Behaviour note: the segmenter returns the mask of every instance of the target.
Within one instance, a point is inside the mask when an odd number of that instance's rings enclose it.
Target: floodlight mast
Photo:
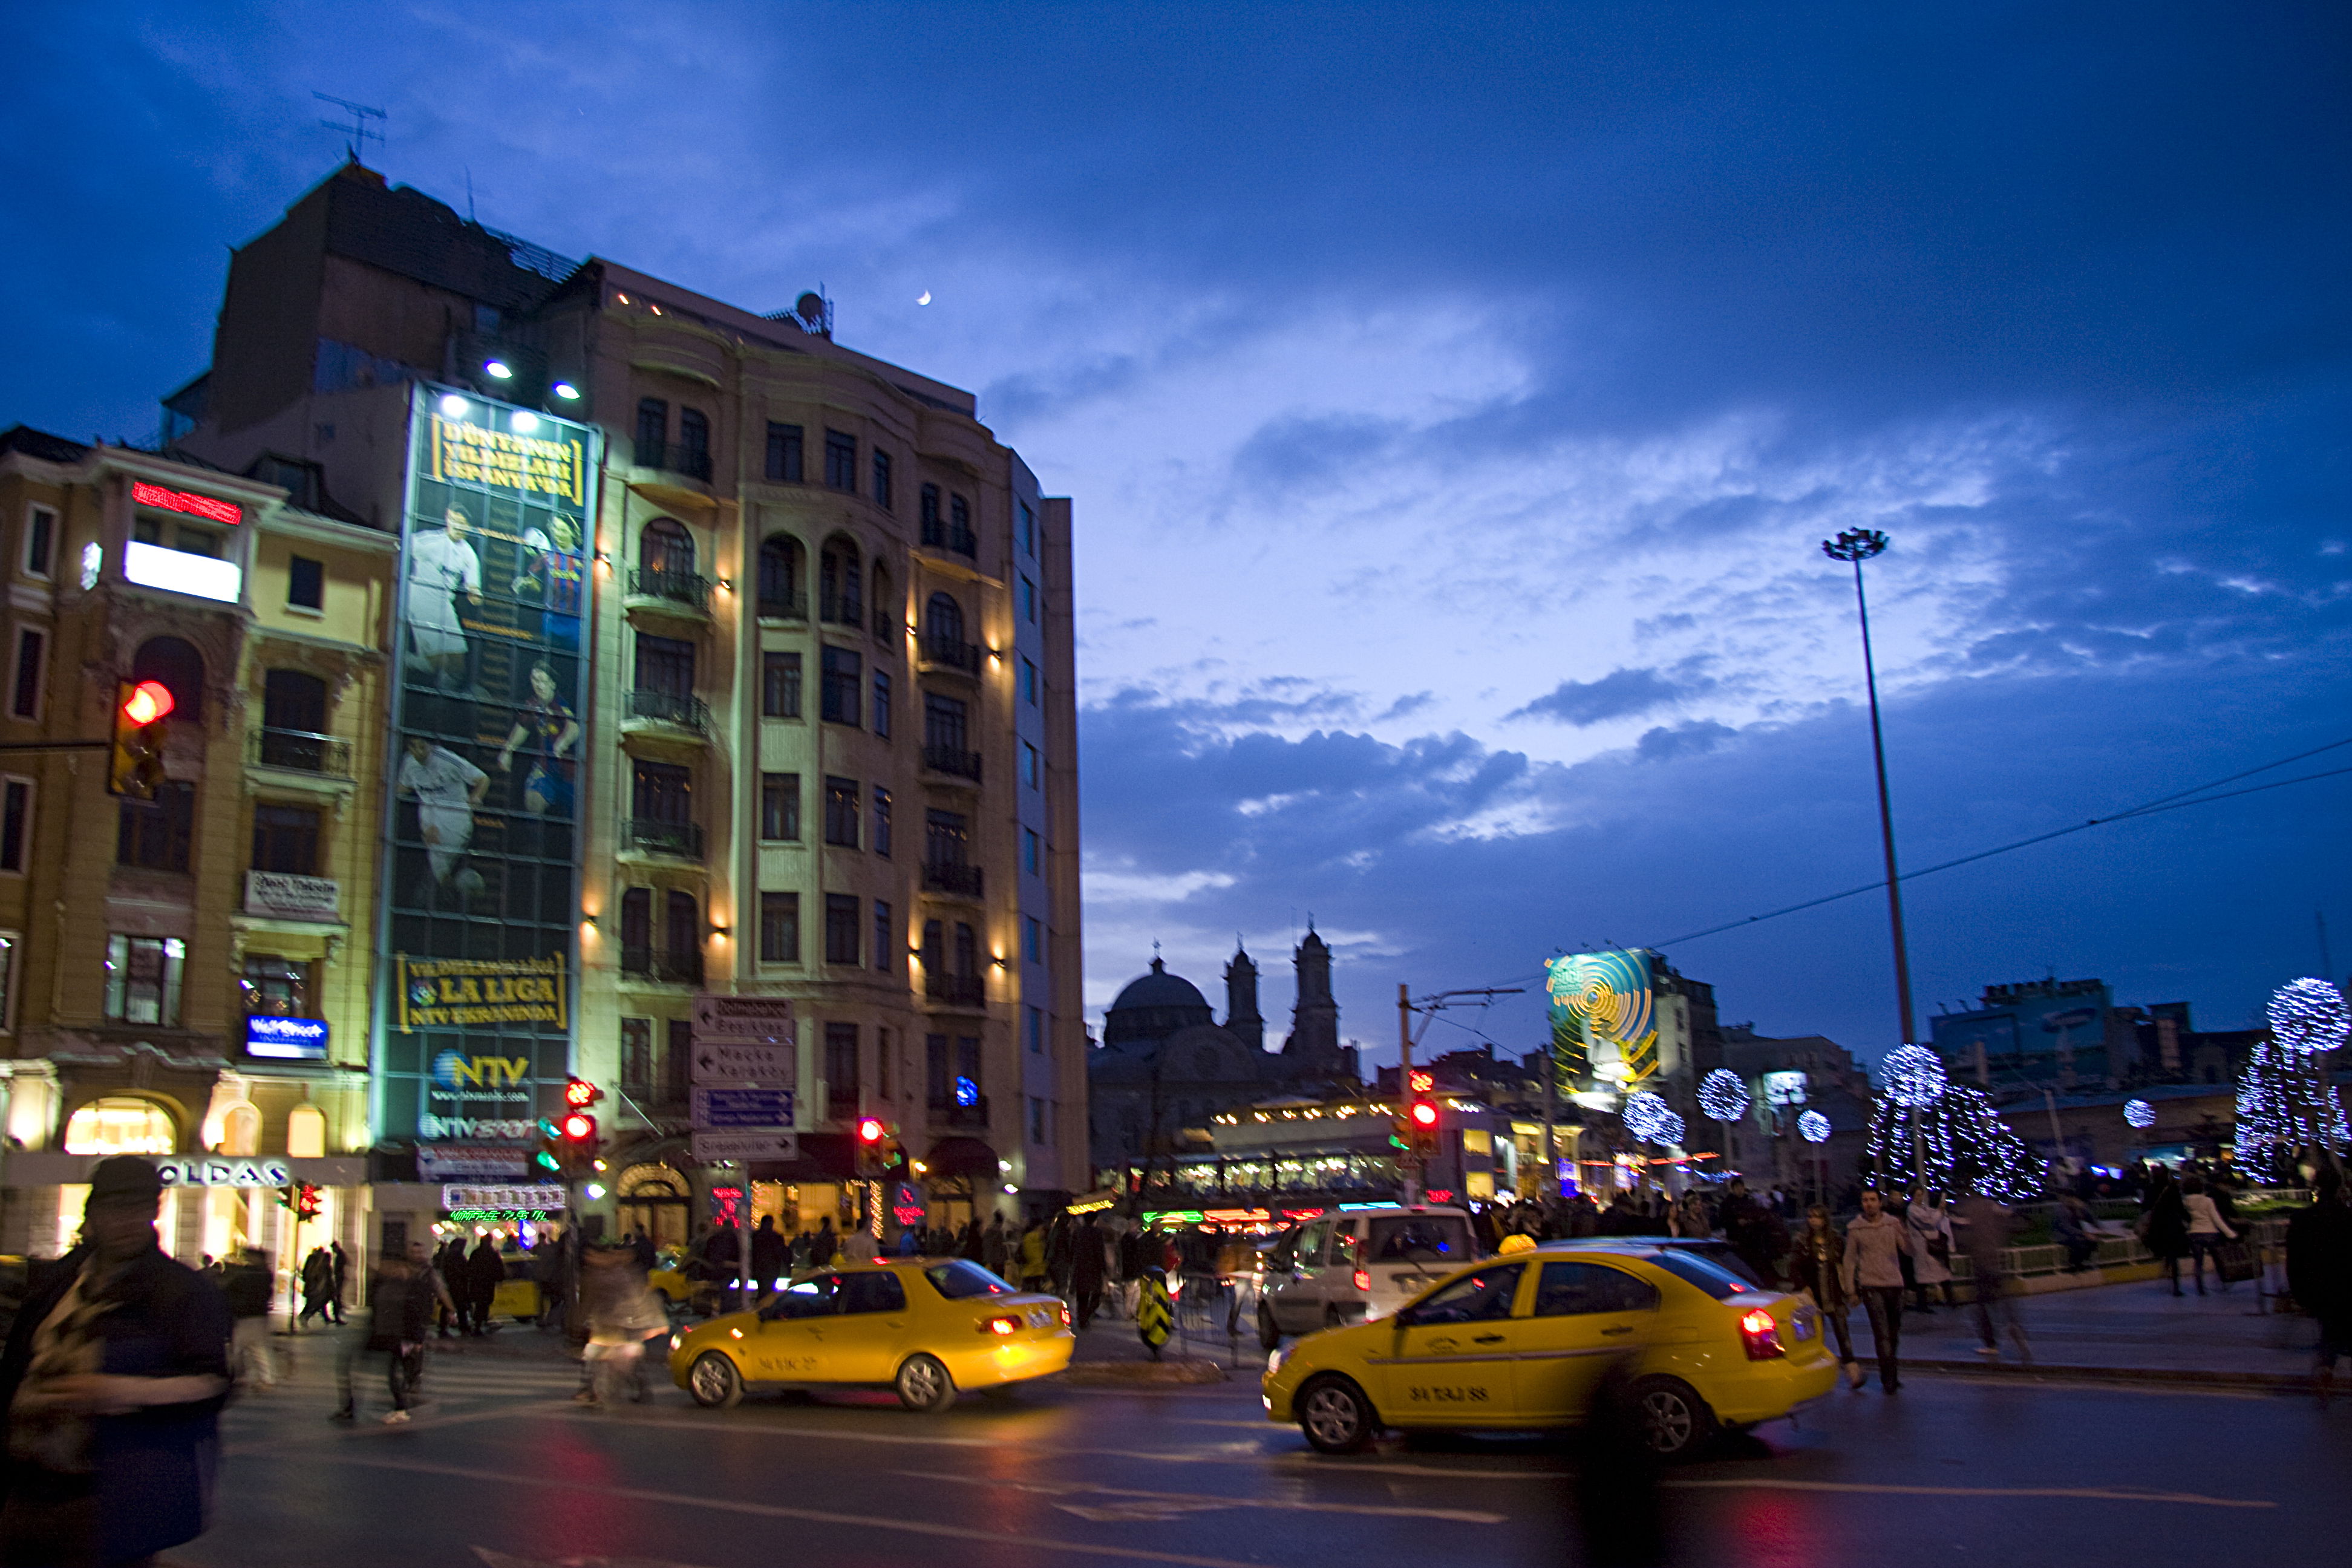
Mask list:
[[[1862,563],[1884,552],[1890,542],[1885,532],[1866,528],[1842,531],[1833,541],[1822,541],[1821,550],[1831,559],[1850,563],[1853,571],[1874,752],[1889,910],[1900,1031],[1898,1044],[1916,1044],[1915,1023],[1890,797]]]

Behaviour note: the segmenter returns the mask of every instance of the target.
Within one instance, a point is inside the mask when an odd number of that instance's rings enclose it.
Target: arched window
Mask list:
[[[894,636],[903,637],[903,632],[896,623],[903,612],[895,605],[891,580],[887,569],[877,561],[872,573],[872,613],[874,636],[887,640]]]
[[[326,1154],[327,1122],[323,1111],[314,1105],[296,1106],[289,1113],[287,1134],[287,1153],[293,1158],[323,1158]]]
[[[152,637],[140,647],[132,659],[131,681],[158,680],[171,691],[175,704],[172,719],[194,721],[202,720],[205,671],[203,657],[193,646],[177,637]]]
[[[820,564],[820,616],[824,621],[856,626],[865,621],[860,555],[856,544],[845,536],[836,535],[824,545]]]
[[[257,1154],[260,1151],[262,1119],[258,1110],[247,1101],[230,1107],[223,1115],[219,1152],[228,1156],[247,1157]]]
[[[328,720],[328,691],[325,680],[298,669],[270,669],[265,674],[264,733],[261,740],[263,763],[318,773],[325,768],[324,739]]]
[[[152,1101],[131,1097],[110,1097],[93,1100],[76,1110],[68,1121],[64,1151],[70,1154],[97,1155],[131,1154],[167,1155],[177,1152],[176,1127],[170,1114]]]
[[[691,537],[683,526],[674,520],[666,517],[654,519],[642,530],[640,544],[640,566],[646,573],[691,575],[695,570],[695,547]]]
[[[964,640],[964,624],[961,607],[953,596],[944,592],[935,592],[929,600],[926,607],[924,632],[927,641],[942,644],[961,644]]]
[[[804,619],[806,616],[805,552],[799,541],[789,534],[778,533],[768,536],[761,545],[758,561],[757,597],[759,616]]]

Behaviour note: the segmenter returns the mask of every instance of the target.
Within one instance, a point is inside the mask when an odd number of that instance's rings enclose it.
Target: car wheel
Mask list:
[[[1654,1455],[1668,1458],[1683,1457],[1702,1447],[1717,1428],[1712,1412],[1687,1384],[1669,1378],[1652,1378],[1636,1384],[1633,1393],[1643,1440]]]
[[[744,1394],[743,1381],[738,1370],[725,1354],[715,1351],[703,1353],[692,1364],[688,1373],[688,1390],[698,1405],[710,1408],[729,1408],[740,1403]]]
[[[1375,1415],[1360,1390],[1345,1377],[1328,1376],[1313,1380],[1300,1391],[1294,1406],[1304,1436],[1317,1451],[1336,1455],[1360,1452],[1370,1445],[1378,1428]]]
[[[919,1353],[908,1358],[901,1366],[895,1381],[896,1391],[903,1406],[913,1413],[933,1414],[947,1410],[954,1402],[958,1394],[951,1377],[944,1364],[929,1354]]]
[[[1262,1349],[1270,1352],[1279,1347],[1282,1338],[1282,1332],[1268,1305],[1262,1302],[1257,1310],[1257,1331]]]

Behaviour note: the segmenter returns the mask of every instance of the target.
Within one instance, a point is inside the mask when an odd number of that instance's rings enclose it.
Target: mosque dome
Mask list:
[[[1184,1027],[1213,1023],[1213,1011],[1199,989],[1184,978],[1166,972],[1164,962],[1155,956],[1149,973],[1129,983],[1118,994],[1106,1014],[1104,1037],[1106,1046],[1160,1040]]]

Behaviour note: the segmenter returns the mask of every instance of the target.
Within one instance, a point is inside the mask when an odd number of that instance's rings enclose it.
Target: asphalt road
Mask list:
[[[604,1412],[572,1403],[577,1373],[524,1330],[487,1349],[432,1357],[427,1406],[404,1428],[374,1422],[387,1404],[379,1379],[361,1384],[371,1410],[355,1427],[332,1425],[331,1354],[315,1339],[278,1390],[232,1405],[215,1528],[167,1560],[198,1568],[605,1565],[614,1568],[755,1568],[816,1562],[910,1568],[1109,1563],[1414,1565],[1584,1563],[1569,1451],[1537,1440],[1415,1439],[1343,1461],[1312,1455],[1296,1431],[1264,1422],[1254,1381],[1167,1392],[1035,1386],[1007,1398],[969,1397],[938,1417],[910,1417],[887,1397],[753,1398],[730,1412],[705,1412],[666,1386],[651,1404]],[[2352,1403],[2321,1415],[2306,1398],[1919,1374],[1896,1396],[1840,1392],[1795,1428],[1782,1422],[1666,1472],[1663,1495],[1674,1563],[1818,1567],[1974,1562],[2021,1564],[2335,1564],[2352,1535]]]

